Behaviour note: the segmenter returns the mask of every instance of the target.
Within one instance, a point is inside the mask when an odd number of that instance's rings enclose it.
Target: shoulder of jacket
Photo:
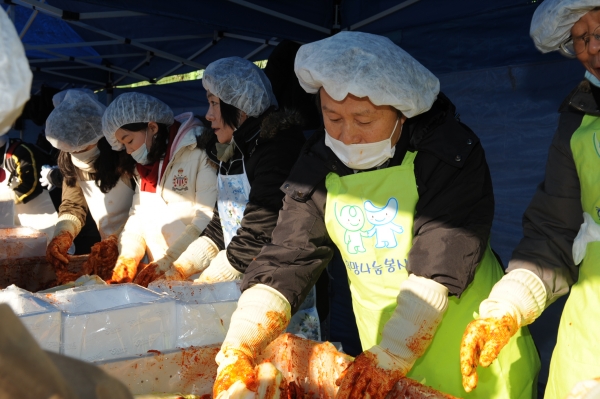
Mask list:
[[[294,129],[301,132],[301,129],[303,122],[301,115],[298,111],[285,108],[283,109],[273,111],[264,117],[261,123],[261,132],[260,134],[261,138],[266,139],[272,138],[278,135],[282,131]]]
[[[591,83],[586,79],[584,79],[568,94],[559,107],[559,113],[562,113],[572,111],[581,112],[597,116],[600,116],[600,110],[592,92],[593,89]]]
[[[317,187],[327,176],[330,172],[333,173],[339,172],[347,168],[341,163],[324,143],[325,130],[317,130],[307,141],[301,151],[298,159],[281,189],[284,193],[299,202],[305,202],[309,200]]]
[[[476,134],[466,125],[460,121],[460,117],[456,112],[456,107],[441,91],[431,109],[407,122],[411,136],[410,141],[410,147],[418,151],[428,152],[451,166],[462,168],[472,150],[480,141]]]

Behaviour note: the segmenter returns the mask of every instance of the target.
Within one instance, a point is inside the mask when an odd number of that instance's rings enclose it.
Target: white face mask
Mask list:
[[[146,128],[146,137],[143,144],[136,150],[131,153],[131,156],[135,159],[137,163],[144,165],[148,164],[149,163],[147,158],[148,154],[148,150],[146,144],[148,132]]]
[[[353,144],[347,145],[340,141],[332,138],[326,130],[325,143],[343,163],[351,169],[360,170],[369,169],[380,165],[395,155],[395,146],[392,147],[391,139],[397,126],[399,119],[398,118],[389,138],[379,142],[363,144]]]
[[[77,153],[71,153],[71,160],[75,166],[82,170],[87,171],[92,167],[93,169],[93,162],[96,160],[100,153],[99,147],[95,146],[91,149],[83,152]]]

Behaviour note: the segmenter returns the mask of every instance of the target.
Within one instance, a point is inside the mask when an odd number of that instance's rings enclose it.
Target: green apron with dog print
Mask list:
[[[348,275],[354,310],[363,350],[369,349],[380,342],[382,330],[394,311],[401,283],[408,277],[407,261],[413,238],[413,224],[418,195],[414,171],[415,152],[407,152],[402,165],[373,171],[358,173],[342,177],[330,172],[326,179],[327,197],[325,220],[328,233],[342,254]],[[433,388],[461,398],[531,399],[535,396],[536,378],[540,364],[536,349],[527,328],[522,328],[509,342],[489,368],[478,367],[479,383],[476,389],[470,393],[464,392],[460,370],[460,345],[463,333],[483,300],[487,298],[493,286],[502,277],[503,271],[489,246],[476,270],[473,281],[459,298],[452,296],[446,313],[427,351],[414,365],[408,376]]]

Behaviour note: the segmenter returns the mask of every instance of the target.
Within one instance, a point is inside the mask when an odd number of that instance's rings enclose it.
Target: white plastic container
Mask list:
[[[0,303],[4,303],[9,305],[43,349],[59,352],[61,335],[61,311],[56,307],[40,299],[30,292],[12,285],[0,291]]]
[[[84,286],[44,295],[41,297],[63,311],[61,354],[89,361],[96,361],[123,358],[144,354],[152,350],[162,351],[176,348],[176,311],[175,300],[155,293],[134,284],[123,284],[119,285],[104,285]]]
[[[0,259],[13,259],[40,256],[45,256],[47,243],[47,235],[41,232],[27,227],[14,227],[10,228],[0,228]]]
[[[237,301],[241,294],[239,286],[240,281],[195,285],[188,281],[169,281],[159,280],[148,287],[157,292],[163,293],[177,299],[177,347],[201,346],[214,344],[223,342],[230,323],[231,317],[237,306]]]

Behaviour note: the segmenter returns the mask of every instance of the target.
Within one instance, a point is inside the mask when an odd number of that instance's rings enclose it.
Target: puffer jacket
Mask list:
[[[240,227],[227,248],[227,258],[230,264],[240,272],[244,272],[249,264],[258,254],[263,246],[271,241],[271,234],[276,224],[284,193],[279,189],[288,176],[299,155],[305,140],[301,128],[300,116],[294,111],[277,111],[269,110],[258,118],[249,118],[233,134],[237,149],[231,159],[219,167],[219,173],[233,175],[242,173],[245,169],[251,188],[248,202],[245,209]],[[202,235],[211,239],[220,250],[224,249],[223,233],[217,208],[215,207],[212,219]],[[207,148],[210,159],[218,165],[214,138]]]
[[[166,203],[166,210],[170,219],[181,221],[185,226],[194,226],[199,235],[210,222],[217,195],[215,169],[210,165],[206,151],[197,148],[197,137],[206,132],[203,127],[196,126],[185,133],[184,137],[176,137],[177,146],[157,186],[156,193]],[[156,212],[163,212],[157,209],[149,209],[141,200],[139,184],[134,194],[129,218],[121,235],[121,240],[126,236],[132,237],[135,241],[145,237],[145,230],[147,226],[154,226],[153,219],[163,217]],[[153,251],[154,260],[161,257],[161,251]],[[136,170],[136,181],[140,180]],[[182,126],[187,122],[181,119]]]
[[[513,253],[507,271],[518,269],[527,269],[539,276],[545,285],[548,305],[569,292],[570,287],[577,281],[579,270],[573,259],[572,251],[573,243],[583,221],[583,210],[581,202],[581,188],[570,144],[571,138],[580,125],[585,115],[600,116],[600,89],[584,80],[566,97],[559,109],[560,116],[558,126],[548,153],[544,181],[540,183],[530,203],[523,216],[523,237]]]
[[[413,165],[419,197],[415,210],[412,247],[408,255],[407,271],[416,275],[434,280],[447,287],[451,295],[460,295],[472,281],[476,269],[487,247],[494,211],[494,199],[490,174],[483,149],[476,135],[456,118],[454,105],[441,92],[429,111],[409,119],[405,123],[393,157],[384,167],[400,166],[407,151],[418,151]],[[355,172],[345,166],[325,144],[325,131],[321,130],[316,132],[306,144],[299,159],[282,188],[286,195],[277,225],[272,234],[272,242],[264,247],[256,259],[248,267],[242,285],[243,290],[257,284],[268,284],[284,295],[295,313],[334,254],[334,245],[325,226],[325,210],[327,195],[325,180],[329,172],[344,176]]]

